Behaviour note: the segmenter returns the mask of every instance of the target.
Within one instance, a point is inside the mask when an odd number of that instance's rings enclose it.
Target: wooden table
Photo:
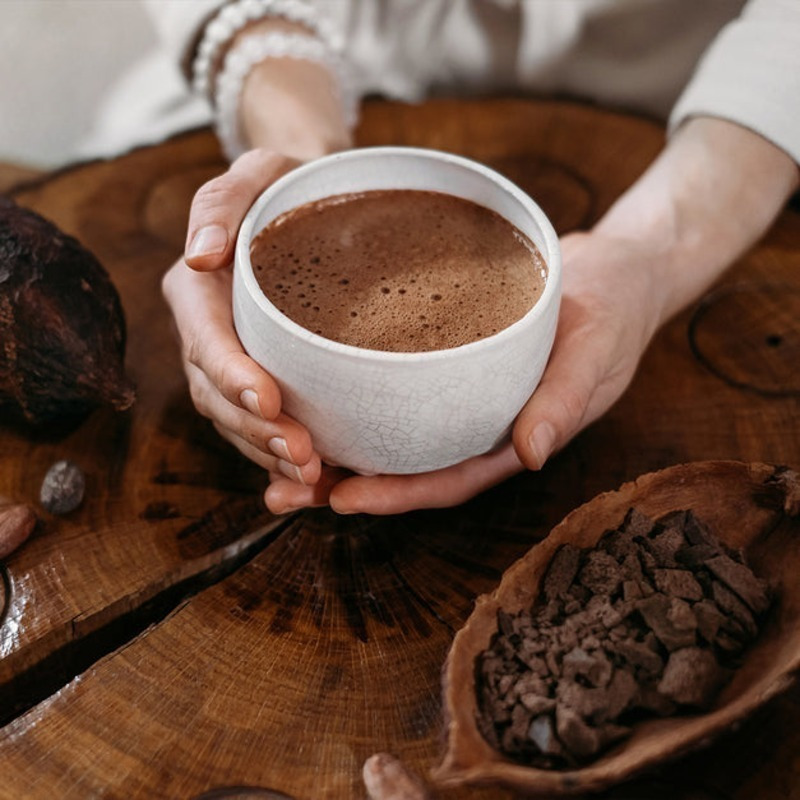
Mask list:
[[[119,159],[76,166],[15,189],[14,196],[80,238],[106,264],[122,296],[129,326],[128,369],[138,384],[139,400],[130,413],[95,412],[77,429],[33,439],[10,427],[0,428],[0,495],[35,503],[43,473],[54,460],[70,457],[88,473],[87,499],[78,511],[60,519],[42,512],[36,535],[3,566],[0,593],[0,798],[190,798],[220,787],[258,787],[305,800],[364,797],[360,767],[372,752],[390,750],[421,774],[439,761],[441,725],[439,671],[453,635],[468,615],[477,594],[492,589],[503,571],[575,506],[642,473],[685,461],[722,458],[800,465],[800,220],[797,207],[786,210],[766,239],[732,269],[721,284],[658,334],[626,396],[539,473],[522,475],[460,508],[386,518],[338,517],[324,510],[276,518],[263,510],[263,474],[224,445],[191,407],[158,281],[180,250],[192,191],[224,166],[211,134],[196,132]],[[367,107],[358,135],[360,145],[391,143],[442,148],[483,160],[516,180],[540,202],[560,232],[591,225],[663,145],[663,130],[651,122],[564,103],[515,101],[456,102],[441,100],[418,107],[377,103]],[[794,689],[709,750],[604,795],[610,799],[800,798],[800,689]],[[446,798],[508,798],[503,790],[463,789],[440,793]],[[278,797],[252,788],[241,797]]]

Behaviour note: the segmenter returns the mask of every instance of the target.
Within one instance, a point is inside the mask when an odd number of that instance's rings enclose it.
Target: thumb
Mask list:
[[[239,227],[248,210],[260,193],[280,176],[296,166],[299,162],[269,150],[258,149],[247,152],[235,160],[226,173],[213,179],[202,186],[195,194],[190,211],[185,253],[185,261],[188,266],[199,271],[209,271],[226,266],[232,261],[235,241]]]
[[[587,337],[579,330],[573,330],[557,338],[550,360],[540,383],[518,416],[513,429],[513,444],[518,457],[528,469],[540,470],[550,456],[605,410],[598,390],[604,381],[601,366],[603,353],[598,351],[596,340],[593,347]]]

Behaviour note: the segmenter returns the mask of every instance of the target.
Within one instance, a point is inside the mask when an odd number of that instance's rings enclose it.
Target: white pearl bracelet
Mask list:
[[[196,93],[211,97],[212,91],[212,72],[217,63],[222,50],[233,38],[236,34],[251,23],[267,18],[278,18],[301,24],[306,27],[335,51],[341,48],[338,38],[325,19],[320,17],[317,11],[303,0],[239,0],[222,7],[213,19],[206,25],[192,65],[192,87]]]
[[[319,39],[309,35],[279,32],[246,36],[226,54],[224,64],[217,77],[216,90],[215,129],[223,151],[228,159],[232,161],[247,150],[239,126],[239,103],[244,81],[255,65],[268,58],[288,58],[304,60],[317,63],[327,68],[337,85],[339,96],[347,126],[352,128],[357,120],[357,96],[345,62]]]

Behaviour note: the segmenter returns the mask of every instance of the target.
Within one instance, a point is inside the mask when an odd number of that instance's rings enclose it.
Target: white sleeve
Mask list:
[[[758,133],[786,152],[800,164],[800,0],[749,0],[741,15],[724,27],[703,56],[695,73],[670,114],[669,128],[672,132],[689,117],[702,115],[720,117],[737,123]]]
[[[181,68],[185,76],[190,76],[190,69],[195,50],[205,25],[224,3],[224,0],[142,0],[145,9],[154,26],[165,49],[174,56],[176,62]]]

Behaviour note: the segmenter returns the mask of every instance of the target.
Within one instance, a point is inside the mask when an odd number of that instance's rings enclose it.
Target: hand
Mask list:
[[[281,412],[281,398],[279,388],[269,374],[245,354],[234,329],[231,306],[233,250],[239,225],[250,205],[263,189],[298,163],[271,151],[254,149],[235,161],[228,172],[204,185],[196,194],[191,208],[185,259],[175,264],[164,277],[162,288],[173,315],[181,345],[183,365],[188,379],[192,399],[199,412],[210,419],[220,434],[246,456],[273,474],[278,474],[300,486],[313,484],[319,479],[321,464],[305,428]]]
[[[554,349],[541,383],[514,423],[513,442],[494,452],[439,471],[413,476],[352,477],[326,468],[315,487],[297,487],[274,473],[265,498],[272,511],[329,503],[337,512],[397,513],[415,508],[449,506],[463,501],[526,467],[538,470],[552,454],[613,405],[629,384],[640,358],[657,327],[699,295],[766,230],[800,182],[797,165],[788,154],[752,131],[721,119],[698,117],[685,123],[646,171],[616,202],[591,233],[573,234],[563,238],[563,298]]]
[[[513,440],[491,454],[479,456],[440,471],[408,476],[359,476],[324,466],[321,479],[313,486],[300,486],[273,472],[265,497],[270,510],[279,513],[306,506],[329,504],[338,513],[392,514],[418,508],[445,507],[461,503],[527,467],[535,470],[582,429],[603,414],[623,394],[662,315],[655,272],[646,268],[654,256],[640,244],[593,234],[572,234],[562,239],[563,265],[563,298],[554,348],[542,381],[514,423]]]

